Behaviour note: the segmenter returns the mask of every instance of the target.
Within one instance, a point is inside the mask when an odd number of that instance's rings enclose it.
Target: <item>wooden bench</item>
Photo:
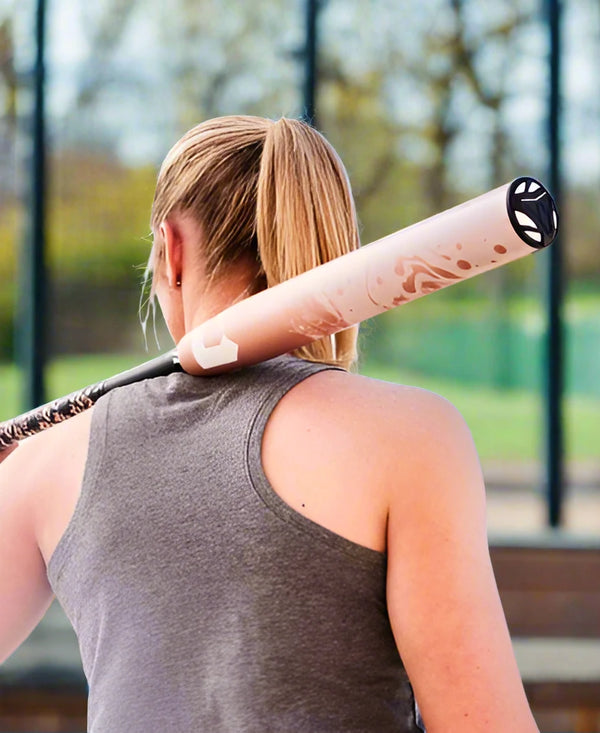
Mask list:
[[[520,541],[492,540],[490,550],[497,582],[528,699],[541,731],[570,731],[574,733],[598,733],[600,729],[600,543],[598,539],[588,542],[567,537],[560,533],[550,532],[543,536]]]

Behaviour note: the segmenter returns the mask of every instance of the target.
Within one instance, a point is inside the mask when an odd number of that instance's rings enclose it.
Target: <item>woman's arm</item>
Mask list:
[[[47,578],[45,561],[40,545],[44,547],[47,554],[65,529],[78,494],[86,458],[91,410],[24,441],[14,451],[1,454],[0,471],[0,662],[4,661],[28,636],[44,615],[54,597]]]
[[[3,456],[0,468],[0,663],[4,661],[27,637],[44,615],[52,600],[53,595],[46,576],[46,568],[36,540],[30,507],[33,482],[37,473],[37,457],[28,441],[24,441],[17,450]]]
[[[425,391],[414,390],[401,415],[390,413],[385,438],[390,451],[397,437],[402,459],[387,484],[390,488],[388,531],[388,606],[392,627],[426,725],[428,733],[473,732],[526,733],[538,731],[525,696],[495,582],[487,545],[485,493],[477,455],[469,432],[459,413],[445,400]]]

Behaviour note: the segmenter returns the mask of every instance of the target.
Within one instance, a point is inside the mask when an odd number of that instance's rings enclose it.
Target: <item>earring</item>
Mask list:
[[[181,280],[179,277],[176,281],[176,287],[181,287]]]

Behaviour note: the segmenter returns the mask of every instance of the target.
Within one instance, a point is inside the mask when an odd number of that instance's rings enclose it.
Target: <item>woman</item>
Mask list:
[[[110,393],[91,410],[25,442],[0,465],[0,657],[7,657],[34,628],[56,594],[77,631],[89,688],[89,730],[95,733],[164,731],[259,732],[420,731],[424,723],[428,731],[537,731],[526,701],[494,581],[487,548],[484,491],[479,465],[469,432],[456,409],[435,394],[350,374],[356,355],[356,328],[288,355],[235,373],[201,379],[182,374],[145,381]],[[226,117],[205,122],[188,132],[167,155],[160,172],[152,212],[153,247],[150,263],[155,293],[174,340],[235,301],[358,247],[357,225],[346,172],[333,150],[317,132],[297,120]]]

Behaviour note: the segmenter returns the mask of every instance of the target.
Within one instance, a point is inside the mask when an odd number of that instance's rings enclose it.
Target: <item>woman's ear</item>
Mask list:
[[[164,246],[165,268],[165,274],[169,287],[173,288],[181,286],[181,279],[183,255],[183,244],[181,234],[175,222],[166,219],[160,224],[159,231]]]

